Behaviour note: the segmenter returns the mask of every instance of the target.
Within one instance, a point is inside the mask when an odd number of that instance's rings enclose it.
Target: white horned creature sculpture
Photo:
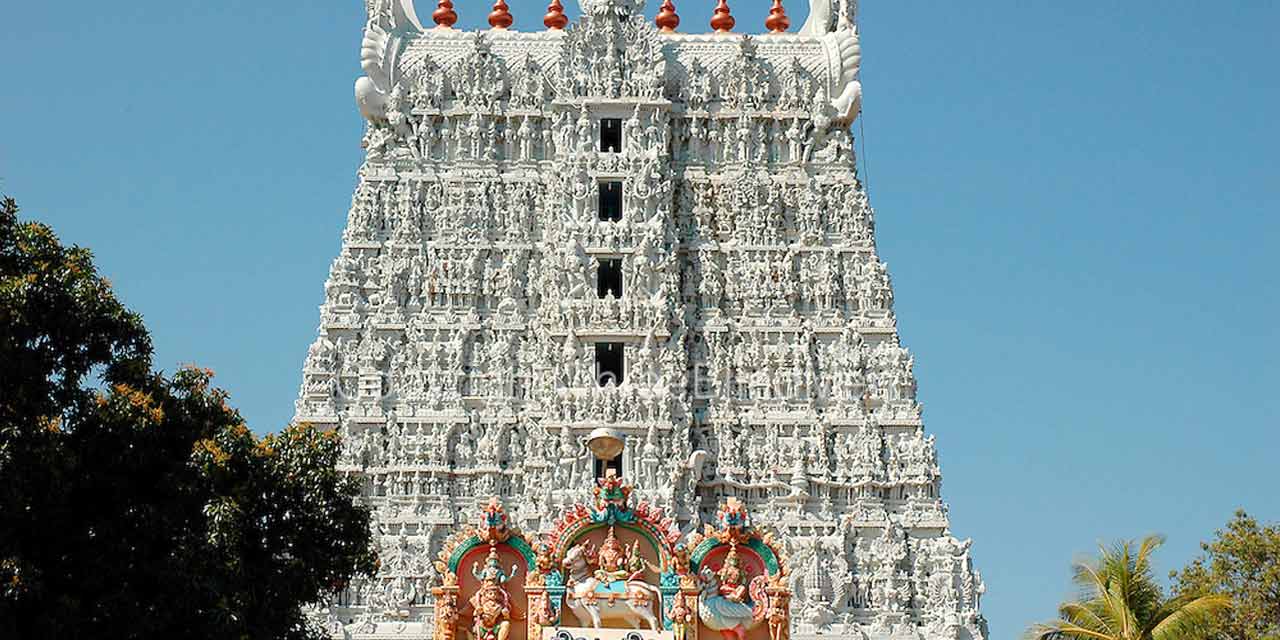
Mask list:
[[[399,57],[408,39],[413,35],[422,32],[423,28],[415,12],[412,0],[369,0],[369,19],[364,31],[361,49],[361,65],[366,75],[359,78],[355,84],[355,96],[358,107],[362,115],[371,122],[383,123],[387,122],[387,100],[399,79]]]
[[[612,527],[598,550],[593,549],[589,543],[582,543],[571,548],[566,554],[563,563],[568,577],[565,604],[581,622],[600,629],[606,622],[617,621],[638,629],[644,625],[653,630],[660,628],[655,606],[661,599],[661,592],[658,587],[643,581],[642,576],[648,564],[641,558],[636,543],[628,550],[616,540]]]
[[[839,68],[833,70],[831,106],[835,112],[834,120],[843,124],[851,122],[859,114],[861,103],[861,85],[858,79],[861,57],[861,52],[857,30],[851,19],[856,10],[856,0],[810,0],[810,10],[808,18],[799,33],[803,35],[822,38],[831,60],[838,60]]]

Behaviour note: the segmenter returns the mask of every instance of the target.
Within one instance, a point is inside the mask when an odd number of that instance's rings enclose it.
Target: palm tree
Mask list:
[[[1059,608],[1060,620],[1034,626],[1027,632],[1030,640],[1205,640],[1212,637],[1214,625],[1220,614],[1232,605],[1226,596],[1187,594],[1165,599],[1153,575],[1149,557],[1165,540],[1159,536],[1150,536],[1138,542],[1123,541],[1111,548],[1101,547],[1099,557],[1091,562],[1083,562],[1075,564],[1073,581],[1081,588],[1080,600],[1061,604]]]

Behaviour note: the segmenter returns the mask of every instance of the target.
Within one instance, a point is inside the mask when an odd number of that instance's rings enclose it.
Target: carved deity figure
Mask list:
[[[594,577],[603,584],[608,584],[618,581],[629,579],[639,579],[643,571],[644,563],[638,552],[638,541],[628,550],[615,538],[613,528],[611,528],[596,554],[597,567],[594,573]],[[636,566],[639,570],[635,571]]]
[[[491,547],[483,570],[478,570],[479,563],[473,564],[472,573],[480,582],[480,586],[468,603],[474,614],[473,640],[507,640],[510,632],[511,621],[517,617],[509,595],[503,586],[519,569],[513,564],[510,575],[504,572],[500,566],[495,545]]]
[[[433,635],[433,640],[454,640],[455,634],[454,625],[458,616],[456,593],[452,590],[439,590],[435,604],[435,615],[436,623]]]
[[[765,619],[768,624],[770,636],[770,640],[790,640],[790,613],[789,609],[790,597],[790,591],[782,584],[785,579],[780,576],[770,579],[770,585],[766,590],[769,595],[769,604],[765,613]]]
[[[527,578],[527,584],[534,585],[540,585],[545,583],[545,577],[556,571],[553,546],[544,541],[539,541],[535,547],[535,572],[529,574]]]
[[[728,639],[744,640],[747,630],[759,623],[748,590],[735,543],[730,549],[720,569],[713,572],[708,568],[703,569],[704,588],[699,600],[699,616],[703,623],[713,630],[719,631]],[[752,583],[752,596],[757,591],[762,591],[762,576]]]
[[[620,621],[636,628],[644,626],[658,631],[661,621],[653,610],[653,602],[661,600],[662,595],[658,587],[643,581],[644,569],[658,569],[648,565],[640,555],[637,541],[628,550],[618,542],[611,527],[599,550],[594,549],[590,543],[584,542],[571,547],[566,553],[562,565],[566,572],[565,606],[580,620],[594,628],[601,628],[605,622]]]
[[[682,593],[677,593],[674,597],[672,605],[668,611],[668,617],[671,621],[671,629],[674,635],[674,640],[686,640],[689,628],[696,622],[696,614],[694,609],[687,600],[686,596]]]

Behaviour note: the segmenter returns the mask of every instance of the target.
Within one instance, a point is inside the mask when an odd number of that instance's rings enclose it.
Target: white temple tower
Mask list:
[[[851,126],[860,105],[854,0],[811,0],[813,18],[796,33],[679,33],[658,28],[642,0],[583,0],[578,23],[531,33],[512,31],[499,6],[485,32],[455,31],[450,10],[488,13],[488,0],[440,2],[435,27],[421,25],[409,0],[370,0],[356,101],[369,122],[361,171],[339,255],[328,274],[319,332],[305,365],[296,419],[337,429],[346,439],[345,466],[364,479],[364,498],[374,509],[383,568],[377,578],[355,584],[320,615],[337,637],[431,637],[433,559],[445,540],[497,495],[524,532],[544,530],[563,506],[589,499],[594,479],[611,466],[688,531],[702,526],[729,495],[744,503],[754,521],[777,530],[790,555],[792,637],[985,639],[979,601],[984,586],[970,560],[969,543],[950,536],[933,439],[924,434],[910,355],[898,339],[889,277],[876,252],[872,212],[856,174]],[[597,460],[591,445],[623,443],[617,458]]]

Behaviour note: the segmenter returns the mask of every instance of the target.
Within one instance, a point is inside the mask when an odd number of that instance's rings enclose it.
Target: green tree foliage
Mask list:
[[[1159,536],[1150,536],[1138,542],[1123,541],[1110,548],[1102,547],[1096,559],[1075,564],[1073,580],[1080,589],[1079,600],[1062,603],[1059,608],[1060,619],[1033,627],[1027,635],[1031,638],[1046,640],[1204,640],[1212,637],[1217,620],[1231,605],[1227,597],[1216,595],[1184,594],[1166,598],[1153,576],[1150,561],[1151,554],[1164,542]]]
[[[1232,610],[1226,613],[1223,627],[1224,635],[1233,640],[1280,640],[1280,525],[1263,526],[1243,511],[1237,511],[1225,529],[1217,531],[1212,542],[1202,544],[1203,554],[1180,572],[1172,572],[1176,591],[1181,594],[1218,593],[1229,596],[1234,604]]]
[[[151,371],[151,343],[140,317],[122,306],[84,248],[64,247],[46,225],[19,221],[13,199],[0,201],[0,638],[310,638],[323,636],[305,627],[301,606],[319,601],[355,575],[374,570],[367,510],[353,502],[358,486],[335,470],[340,444],[335,436],[301,424],[261,439],[254,436],[220,390],[210,387],[211,372],[190,368],[169,377]]]

